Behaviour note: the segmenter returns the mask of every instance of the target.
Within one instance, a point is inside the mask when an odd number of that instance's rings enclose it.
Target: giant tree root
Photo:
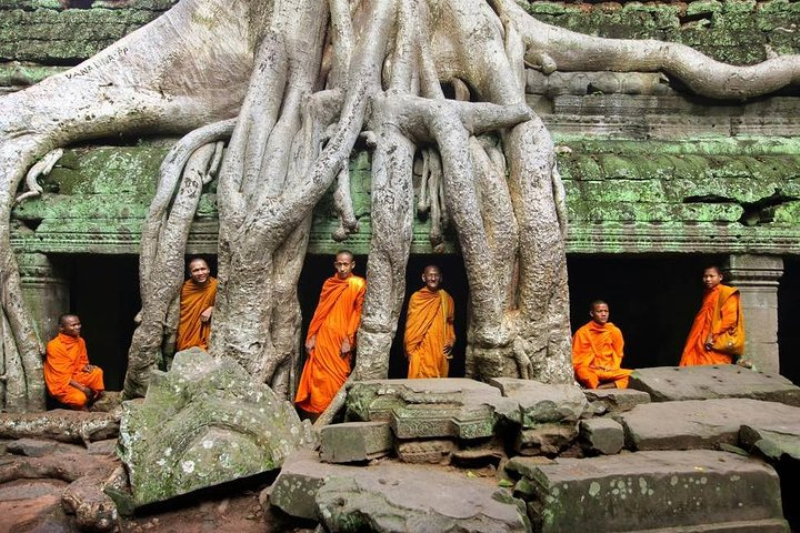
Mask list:
[[[92,413],[58,409],[41,413],[26,413],[18,414],[0,413],[0,438],[16,439],[27,438],[51,440],[62,442],[87,444],[92,441],[105,440],[118,437],[119,433],[120,412],[106,413]]]

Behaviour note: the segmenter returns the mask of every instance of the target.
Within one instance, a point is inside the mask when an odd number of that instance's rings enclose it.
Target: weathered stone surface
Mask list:
[[[87,449],[88,453],[92,455],[114,455],[116,452],[118,443],[117,439],[110,439],[106,440],[94,442],[88,444]]]
[[[427,440],[416,440],[401,442],[396,442],[395,450],[398,457],[402,462],[417,464],[436,464],[447,463],[451,454],[456,450],[456,446],[453,441],[444,439],[429,439]]]
[[[550,455],[555,455],[567,447],[575,440],[578,435],[578,426],[577,422],[566,424],[550,423],[539,424],[535,427],[531,429],[522,429],[518,434],[515,443],[515,449],[517,453],[524,455],[537,455],[541,454]]]
[[[62,492],[67,484],[54,480],[21,480],[20,482],[3,484],[0,488],[0,533],[77,533],[78,531],[71,518],[66,515],[60,503]]]
[[[589,389],[582,391],[589,402],[604,405],[605,411],[611,413],[628,411],[632,409],[637,405],[644,403],[650,403],[651,399],[648,393],[642,391],[629,389]]]
[[[326,426],[321,429],[321,457],[324,462],[339,463],[366,461],[388,454],[392,449],[393,443],[391,430],[387,422],[353,422]]]
[[[627,447],[637,450],[681,450],[703,448],[714,448],[723,443],[734,445],[738,444],[740,428],[745,425],[769,431],[784,432],[789,431],[800,436],[800,408],[777,403],[745,399],[718,399],[655,403],[639,405],[630,412],[620,414],[619,418],[625,428]]]
[[[518,402],[522,411],[521,424],[523,428],[536,428],[539,424],[550,423],[565,423],[576,422],[581,416],[587,406],[587,401],[580,388],[573,385],[558,385],[546,384],[534,381],[508,378],[495,378],[490,381],[491,385],[498,387],[504,396]]]
[[[137,404],[126,402],[121,426],[120,441],[121,456],[128,469],[135,505],[140,506],[229,481],[279,468],[289,454],[308,443],[310,426],[300,422],[292,406],[281,400],[266,386],[252,382],[248,373],[240,366],[228,359],[217,361],[201,350],[192,349],[177,354],[170,372],[154,374],[144,402]]]
[[[622,426],[617,422],[609,418],[593,418],[595,419],[584,420],[580,422],[580,435],[581,445],[585,452],[592,455],[600,454],[605,455],[610,455],[619,453],[622,449],[624,445],[624,432]]]
[[[41,457],[55,451],[58,443],[54,441],[47,441],[25,438],[15,441],[9,442],[7,446],[7,450],[12,453],[29,457]]]
[[[78,527],[83,531],[105,532],[113,530],[119,520],[115,503],[102,490],[102,485],[108,475],[82,477],[69,485],[62,495],[62,504],[67,512],[75,515]]]
[[[776,463],[786,458],[796,461],[800,467],[800,425],[795,421],[794,427],[786,427],[782,428],[775,426],[771,430],[747,425],[743,425],[740,430],[739,438],[741,446],[751,451],[756,452],[771,462]]]
[[[530,508],[535,530],[546,533],[583,531],[590,524],[591,532],[665,531],[742,532],[748,531],[788,532],[788,526],[782,516],[780,488],[775,470],[759,461],[723,452],[702,450],[687,452],[668,451],[630,453],[586,459],[560,459],[549,465],[534,464],[525,458],[513,458],[505,468],[521,477],[522,493],[530,493]]]
[[[507,416],[519,417],[519,403],[502,397],[499,390],[489,385],[466,379],[416,379],[412,380],[381,380],[358,382],[348,391],[347,408],[347,418],[351,420],[372,421],[389,421],[396,438],[403,439],[452,437],[466,440],[492,436],[497,413],[511,413]]]
[[[787,379],[779,375],[756,372],[736,365],[722,365],[718,366],[661,367],[636,370],[631,376],[629,388],[647,392],[655,402],[729,398],[746,398],[774,402],[778,402],[800,407],[800,387],[794,385]]]
[[[328,531],[417,532],[421,533],[446,531],[481,532],[530,531],[522,504],[498,490],[493,482],[414,465],[384,463],[367,467],[352,467],[320,463],[314,454],[298,453],[288,459],[273,486],[270,502],[290,515],[322,521]]]
[[[58,409],[40,413],[0,413],[0,438],[7,438],[16,439],[27,438],[56,440],[63,442],[81,442],[86,443],[96,440],[103,440],[116,437],[119,432],[119,417],[114,413],[94,413]]]

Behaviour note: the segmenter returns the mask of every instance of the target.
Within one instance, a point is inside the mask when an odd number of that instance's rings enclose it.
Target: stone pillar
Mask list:
[[[69,282],[62,269],[55,265],[49,257],[43,254],[35,253],[22,253],[17,256],[21,277],[23,296],[33,319],[34,326],[41,341],[45,344],[58,333],[58,316],[70,311],[69,306],[70,299]]]
[[[783,273],[783,261],[781,257],[761,255],[737,254],[729,257],[729,283],[740,290],[743,314],[745,318],[745,329],[746,335],[745,356],[754,363],[758,370],[777,374],[779,370],[779,355],[777,335],[778,329],[778,293],[779,281]]]

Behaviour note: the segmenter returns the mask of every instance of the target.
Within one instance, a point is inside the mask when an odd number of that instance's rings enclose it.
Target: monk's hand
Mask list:
[[[94,365],[88,364],[81,370],[86,373],[91,373],[94,369],[95,368]]]
[[[709,334],[705,341],[704,346],[707,350],[711,350],[713,346],[713,337],[711,333],[709,333]]]
[[[343,356],[351,352],[351,346],[349,342],[349,339],[346,338],[342,340],[341,351],[342,356]]]
[[[445,344],[443,348],[443,352],[447,360],[448,359],[449,360],[453,358],[452,352],[453,346],[452,344]]]
[[[206,323],[210,321],[212,316],[214,307],[210,306],[200,314],[200,321],[204,323]]]
[[[316,336],[314,335],[306,341],[305,345],[305,349],[308,354],[310,354],[313,349],[314,349],[316,341]]]

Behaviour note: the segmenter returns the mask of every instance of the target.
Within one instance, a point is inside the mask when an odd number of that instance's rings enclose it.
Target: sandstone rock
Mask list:
[[[607,455],[611,455],[619,453],[622,449],[624,445],[624,434],[622,426],[617,422],[608,418],[595,418],[581,421],[580,426],[580,432],[581,446],[587,454],[594,455],[598,454]]]
[[[141,404],[125,403],[120,435],[121,457],[128,469],[134,502],[138,506],[164,500],[200,489],[279,468],[289,454],[305,445],[310,439],[308,424],[302,424],[292,406],[279,398],[265,385],[253,383],[248,373],[230,359],[216,360],[198,348],[177,353],[169,373],[154,374],[145,399]]]
[[[61,499],[63,507],[67,512],[75,515],[77,524],[82,531],[97,532],[112,531],[117,524],[118,516],[115,503],[102,490],[102,486],[107,476],[85,476],[70,484],[64,492]]]
[[[744,424],[741,428],[739,437],[740,443],[745,449],[754,450],[771,462],[776,463],[785,458],[800,462],[800,420],[795,420],[792,428],[775,426],[770,430]]]
[[[88,453],[92,455],[114,455],[116,452],[118,441],[117,439],[110,439],[89,443],[87,449]]]
[[[535,529],[544,533],[590,531],[594,533],[647,531],[760,532],[788,532],[788,526],[782,516],[780,487],[774,470],[762,462],[723,452],[701,450],[686,452],[670,451],[629,453],[585,459],[560,459],[551,465],[531,464],[527,458],[513,458],[505,469],[516,473],[523,485],[521,493],[530,492],[529,508]]]
[[[522,413],[521,425],[525,428],[532,428],[539,424],[548,423],[568,423],[577,422],[587,406],[587,401],[580,388],[573,385],[556,385],[540,383],[535,381],[507,378],[494,378],[489,383],[499,388],[504,397],[511,399],[519,403]]]
[[[365,461],[386,455],[392,450],[393,443],[391,430],[387,422],[354,422],[324,426],[321,431],[321,457],[324,462],[343,463]]]
[[[468,379],[415,379],[411,380],[381,380],[357,382],[348,390],[347,415],[348,420],[371,421],[388,420],[396,437],[402,439],[454,437],[461,439],[492,437],[497,414],[509,412],[512,417],[519,418],[519,407],[517,403],[502,397],[497,389],[491,386]]]
[[[620,414],[619,418],[625,428],[627,447],[636,450],[679,450],[703,448],[716,448],[722,443],[734,445],[738,444],[740,428],[744,425],[779,431],[790,421],[794,421],[792,427],[800,433],[800,408],[778,403],[744,399],[722,399],[716,400],[653,403],[640,405],[629,412]]]
[[[519,431],[515,444],[515,450],[522,455],[536,455],[540,454],[553,455],[557,454],[568,446],[575,440],[578,435],[578,424],[574,422],[570,424],[538,424],[534,429],[523,429]]]
[[[443,439],[432,439],[428,440],[397,441],[395,448],[397,455],[401,461],[408,463],[421,464],[440,464],[449,462],[450,455],[455,451],[456,447],[454,441]]]
[[[629,388],[648,392],[654,402],[732,398],[741,398],[777,402],[800,407],[800,388],[780,375],[756,372],[737,365],[721,365],[719,366],[662,367],[636,370],[631,376]]]
[[[15,441],[9,442],[7,446],[8,452],[19,455],[23,455],[29,457],[41,457],[54,452],[57,446],[57,442],[53,441],[46,441],[24,438]]]
[[[644,403],[650,403],[651,400],[650,395],[643,391],[630,389],[588,389],[583,392],[588,401],[593,404],[599,403],[606,407],[605,411],[612,413],[629,411],[638,405]]]
[[[494,483],[479,479],[470,479],[464,475],[412,465],[383,463],[366,467],[352,467],[321,463],[313,454],[299,453],[293,455],[285,464],[273,487],[270,502],[291,515],[321,521],[328,531],[414,532],[418,533],[450,531],[469,532],[483,532],[530,531],[523,505],[497,489]]]

